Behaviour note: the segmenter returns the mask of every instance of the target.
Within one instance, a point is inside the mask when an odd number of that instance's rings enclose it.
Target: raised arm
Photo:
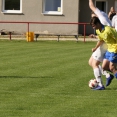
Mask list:
[[[89,6],[92,11],[95,12],[96,8],[93,3],[93,0],[89,0]]]

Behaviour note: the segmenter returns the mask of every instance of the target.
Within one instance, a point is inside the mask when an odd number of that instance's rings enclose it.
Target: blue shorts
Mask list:
[[[104,58],[105,59],[106,59],[111,62],[113,63],[117,63],[117,53],[113,53],[113,52],[106,51]]]

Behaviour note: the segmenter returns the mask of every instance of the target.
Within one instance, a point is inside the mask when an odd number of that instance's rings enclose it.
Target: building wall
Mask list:
[[[22,4],[23,13],[21,14],[8,14],[0,13],[0,21],[13,21],[30,22],[72,22],[89,23],[90,21],[90,17],[91,9],[90,11],[88,0],[63,0],[63,15],[43,15],[42,12],[42,1],[44,0],[23,0],[23,6]],[[30,27],[30,31],[52,33],[70,34],[78,33],[83,35],[84,33],[84,27],[83,25],[65,24],[31,24]],[[27,24],[0,24],[0,30],[4,29],[8,30],[13,31],[27,32]],[[114,5],[115,0],[106,0],[108,1],[107,10],[107,14],[109,11],[111,6],[115,6]],[[86,25],[86,34],[94,33],[94,31],[90,25]],[[2,10],[2,0],[0,2],[0,6]],[[95,0],[94,1],[95,3]]]
[[[74,22],[78,22],[78,18],[79,0],[63,0],[63,15],[43,15],[42,12],[42,0],[23,0],[23,4],[22,8],[23,10],[23,14],[8,14],[0,13],[0,21],[12,21],[35,22]],[[31,24],[30,27],[30,31],[53,33],[58,33],[69,34],[78,33],[78,25],[60,24],[53,24],[55,25],[49,24]],[[17,31],[26,32],[27,30],[27,24],[1,24],[0,29],[4,29],[12,31]],[[0,2],[0,6],[2,6],[2,2]]]

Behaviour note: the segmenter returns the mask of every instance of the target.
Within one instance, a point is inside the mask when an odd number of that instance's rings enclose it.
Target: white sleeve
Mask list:
[[[101,12],[97,7],[94,13],[97,15],[98,19],[99,17],[103,17],[103,16]]]
[[[113,16],[112,21],[112,27],[115,27],[115,18]]]
[[[97,7],[94,13],[97,15],[97,16],[102,24],[104,25],[111,26],[111,22],[108,17],[108,15],[104,12],[100,11]]]

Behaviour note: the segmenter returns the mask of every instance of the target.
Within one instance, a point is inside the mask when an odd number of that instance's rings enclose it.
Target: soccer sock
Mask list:
[[[104,70],[103,73],[104,76],[105,74],[106,78],[108,78],[110,77],[110,73],[108,73],[108,72]]]
[[[96,79],[99,84],[99,86],[103,86],[101,75],[101,72],[99,68],[92,69],[94,70],[94,75]]]
[[[110,70],[108,73],[108,71],[103,70],[101,66],[99,64],[99,68],[102,74],[106,76],[106,78],[109,78],[111,76],[109,72],[110,72],[111,72]]]
[[[103,70],[101,66],[102,65],[98,65],[98,67],[100,70],[103,75]]]

